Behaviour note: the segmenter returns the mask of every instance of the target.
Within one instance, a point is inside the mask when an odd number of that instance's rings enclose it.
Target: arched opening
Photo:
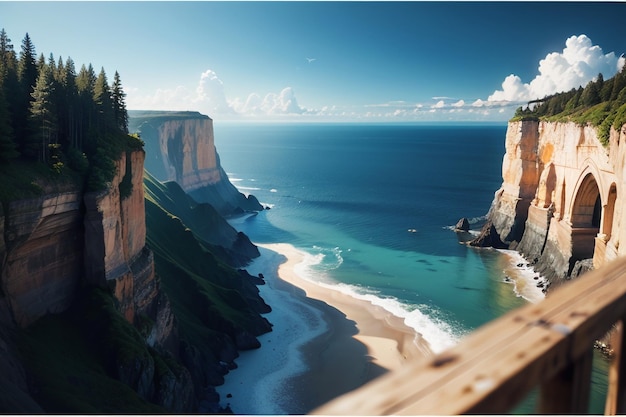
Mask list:
[[[601,203],[599,189],[596,180],[592,174],[587,174],[583,180],[577,192],[572,209],[571,223],[573,228],[586,228],[599,227],[599,219],[593,217],[601,214]]]
[[[599,194],[598,194],[594,207],[591,222],[591,226],[595,228],[597,227],[599,230],[601,220],[602,208],[601,199]]]
[[[598,185],[593,175],[589,173],[585,177],[581,183],[574,200],[571,219],[572,229],[572,257],[570,261],[571,268],[578,260],[593,258],[595,243],[595,239],[600,229],[603,207]]]

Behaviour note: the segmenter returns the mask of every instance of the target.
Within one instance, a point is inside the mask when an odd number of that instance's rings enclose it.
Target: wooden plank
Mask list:
[[[626,310],[626,260],[622,259],[560,288],[539,304],[522,307],[482,327],[465,338],[456,346],[430,360],[416,362],[397,372],[388,374],[353,392],[331,402],[313,412],[324,414],[358,414],[362,415],[405,414],[460,414],[470,412],[504,412],[514,405],[507,400],[517,400],[542,381],[555,375],[570,364],[586,355],[595,337],[608,329],[617,318],[615,314]]]
[[[605,410],[605,415],[613,415],[626,413],[626,359],[624,351],[626,347],[626,333],[624,330],[624,318],[617,323],[611,338],[611,346],[614,352],[609,371],[608,379],[609,379]]]
[[[589,347],[588,352],[561,371],[553,378],[543,382],[541,386],[538,410],[539,414],[587,414],[589,410],[589,402],[593,356],[593,348]]]
[[[499,353],[488,357],[468,373],[461,370],[447,378],[445,386],[427,397],[415,398],[397,410],[398,414],[410,415],[437,414],[459,414],[459,405],[463,404],[463,413],[480,414],[488,414],[497,413],[510,408],[525,397],[528,392],[535,386],[534,382],[544,374],[554,374],[562,364],[559,363],[569,349],[565,336],[541,327],[529,328],[525,334],[510,339]]]

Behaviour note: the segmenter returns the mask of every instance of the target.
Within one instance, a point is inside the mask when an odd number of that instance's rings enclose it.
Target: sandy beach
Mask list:
[[[274,310],[266,316],[274,325],[273,331],[259,338],[262,344],[260,349],[243,353],[237,360],[239,367],[226,376],[226,383],[218,389],[224,405],[229,404],[235,414],[298,414],[305,413],[342,394],[350,391],[385,373],[399,368],[407,361],[430,355],[431,351],[428,345],[415,330],[405,325],[402,319],[371,303],[304,279],[298,273],[298,265],[302,264],[305,254],[288,244],[259,245],[263,256],[248,267],[250,274],[264,273],[267,285],[260,287],[261,295]]]

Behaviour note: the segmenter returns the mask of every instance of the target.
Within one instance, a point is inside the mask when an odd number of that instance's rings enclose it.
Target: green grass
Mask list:
[[[49,413],[111,414],[126,413],[164,413],[165,410],[140,398],[131,388],[114,378],[110,368],[117,365],[112,362],[121,350],[120,356],[137,353],[144,343],[132,335],[134,329],[116,312],[112,311],[112,301],[110,297],[101,292],[94,291],[87,294],[81,303],[63,314],[46,316],[22,332],[19,341],[19,348],[34,388],[35,400]]]
[[[207,249],[207,245],[188,228],[181,219],[168,212],[160,203],[175,211],[175,204],[189,204],[188,200],[180,198],[175,188],[173,194],[166,184],[162,184],[157,181],[146,186],[146,208],[147,242],[154,254],[157,273],[168,296],[175,314],[178,319],[181,337],[205,353],[212,352],[214,357],[218,357],[229,336],[232,341],[237,333],[245,329],[256,335],[261,318],[255,307],[255,296],[259,295],[255,285],[244,280],[237,271],[223,262]]]
[[[68,168],[63,169],[58,173],[44,163],[19,160],[15,160],[10,163],[0,165],[0,201],[4,203],[16,200],[31,198],[35,198],[48,193],[62,192],[70,190],[78,191],[82,190],[82,177],[77,173]]]

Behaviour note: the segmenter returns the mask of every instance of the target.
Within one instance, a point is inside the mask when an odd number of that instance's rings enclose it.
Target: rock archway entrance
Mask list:
[[[600,230],[603,206],[599,188],[595,178],[590,172],[583,179],[575,197],[571,213],[572,237],[572,256],[570,260],[570,268],[572,268],[577,261],[593,258],[595,245],[595,239]]]

